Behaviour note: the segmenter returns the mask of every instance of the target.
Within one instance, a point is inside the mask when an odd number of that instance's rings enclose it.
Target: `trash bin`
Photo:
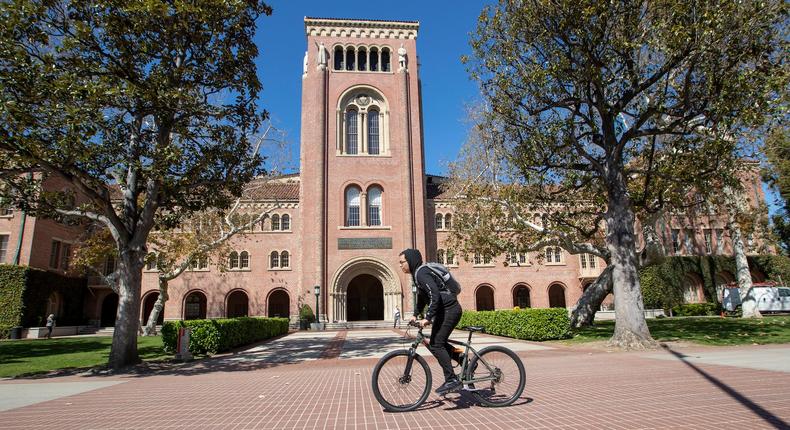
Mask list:
[[[10,339],[21,339],[22,335],[22,331],[23,327],[21,326],[15,326],[17,327],[12,327],[10,331]]]

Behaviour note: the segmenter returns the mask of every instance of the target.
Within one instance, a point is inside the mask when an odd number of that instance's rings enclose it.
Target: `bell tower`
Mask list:
[[[416,46],[419,22],[312,18],[304,18],[307,41],[303,70],[300,166],[301,255],[302,263],[301,288],[310,292],[315,285],[321,286],[321,321],[345,321],[358,315],[382,315],[378,307],[383,303],[385,319],[389,319],[396,304],[402,310],[411,309],[410,278],[399,271],[396,256],[404,248],[426,249],[426,210],[420,85]],[[365,309],[348,309],[358,303]]]

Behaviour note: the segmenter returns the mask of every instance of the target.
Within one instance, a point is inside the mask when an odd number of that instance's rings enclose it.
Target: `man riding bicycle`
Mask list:
[[[410,321],[416,321],[419,313],[423,318],[417,322],[423,326],[434,325],[430,338],[429,349],[439,362],[444,374],[445,382],[435,390],[436,393],[442,395],[460,388],[461,383],[453,370],[451,357],[458,359],[458,354],[454,352],[454,347],[447,342],[452,331],[461,319],[462,309],[455,295],[443,287],[431,270],[425,269],[415,273],[423,263],[420,251],[415,249],[406,249],[399,254],[399,264],[403,272],[411,275],[414,282],[417,287],[417,307]],[[427,305],[427,310],[423,316],[423,311]]]

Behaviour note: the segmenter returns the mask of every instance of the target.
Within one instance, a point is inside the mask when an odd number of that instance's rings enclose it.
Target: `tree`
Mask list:
[[[766,137],[764,147],[767,164],[764,174],[764,179],[778,194],[777,200],[778,212],[772,217],[773,227],[779,243],[785,254],[790,254],[790,217],[790,141],[788,137],[786,128],[782,126],[777,126],[770,131]]]
[[[474,53],[469,72],[479,81],[487,108],[484,126],[494,136],[490,144],[499,146],[520,184],[536,193],[541,201],[570,206],[577,201],[588,202],[584,207],[597,207],[604,224],[604,242],[610,255],[616,312],[615,331],[610,343],[615,346],[638,348],[654,345],[645,321],[638,274],[636,223],[638,214],[661,211],[665,197],[680,198],[688,187],[706,191],[718,171],[731,171],[738,148],[719,131],[731,131],[731,125],[759,122],[775,80],[770,78],[775,69],[782,67],[781,31],[784,25],[783,2],[647,1],[602,2],[587,0],[504,0],[483,10],[471,42]]]
[[[138,361],[136,335],[139,322],[141,276],[147,253],[148,237],[154,226],[177,226],[185,216],[208,207],[227,208],[241,192],[243,185],[261,171],[262,157],[252,152],[251,138],[267,114],[256,105],[261,86],[254,61],[258,52],[252,40],[259,16],[271,14],[271,8],[258,0],[234,1],[203,0],[187,3],[130,0],[102,2],[21,0],[0,5],[0,147],[0,175],[15,205],[39,216],[86,218],[107,227],[117,250],[119,305],[109,364],[114,370]],[[70,184],[71,190],[51,193],[40,190],[41,177],[58,176]],[[38,172],[31,181],[23,173],[32,171]]]

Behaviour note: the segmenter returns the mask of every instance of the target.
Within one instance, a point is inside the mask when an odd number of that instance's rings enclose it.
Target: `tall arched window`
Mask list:
[[[379,71],[379,49],[374,47],[370,49],[370,59],[369,64],[370,62],[369,69],[371,71]]]
[[[239,268],[239,255],[236,251],[232,251],[229,256],[229,267],[230,269],[234,269]]]
[[[438,212],[435,216],[435,229],[438,230],[442,230],[443,226],[443,215],[439,213]]]
[[[279,255],[277,251],[272,251],[270,255],[270,268],[278,268],[279,266]]]
[[[357,127],[358,112],[350,108],[346,113],[346,128],[345,135],[346,139],[345,152],[348,154],[354,155],[358,153],[358,131]]]
[[[556,246],[554,251],[555,253],[555,262],[561,262],[561,248]]]
[[[283,251],[280,255],[280,267],[285,268],[289,268],[290,266],[290,259],[289,252],[287,251]]]
[[[358,70],[362,71],[366,71],[367,69],[367,50],[363,47],[357,50],[357,64]]]
[[[354,48],[349,46],[346,50],[346,70],[351,71],[355,70],[355,55]]]
[[[381,210],[382,202],[382,189],[376,186],[373,186],[368,189],[367,196],[367,201],[368,207],[367,214],[368,218],[367,221],[369,226],[378,226],[382,225],[382,214]]]
[[[444,218],[444,228],[448,230],[451,229],[452,225],[452,215],[450,214],[446,214]]]
[[[152,252],[153,253],[149,253],[146,257],[146,270],[155,270],[156,268],[157,258],[156,254]]]
[[[239,268],[246,269],[244,268],[249,268],[249,253],[246,251],[242,251],[239,255]]]
[[[280,229],[280,216],[276,214],[274,215],[273,215],[271,219],[272,231],[279,231]]]
[[[382,51],[381,55],[382,71],[387,72],[391,71],[390,58],[390,50],[387,48],[383,48]]]
[[[367,127],[368,135],[368,153],[372,155],[379,155],[380,151],[379,126],[379,112],[376,110],[369,110],[367,115],[368,121]]]
[[[346,189],[345,198],[345,211],[346,215],[345,224],[347,226],[360,226],[360,190],[353,186]]]
[[[446,264],[445,261],[445,252],[443,249],[439,249],[438,251],[437,249],[437,262],[441,264]]]
[[[288,214],[284,214],[281,218],[281,230],[286,231],[290,230],[290,217]]]
[[[342,47],[339,46],[335,48],[334,53],[334,70],[343,70],[344,66],[344,51]]]

